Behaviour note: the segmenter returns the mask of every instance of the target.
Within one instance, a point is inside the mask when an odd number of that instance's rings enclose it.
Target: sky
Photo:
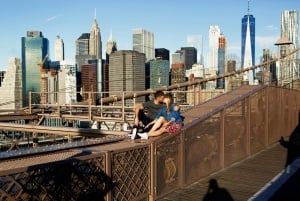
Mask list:
[[[132,30],[136,28],[142,28],[154,33],[155,40],[154,44],[156,48],[165,48],[169,50],[171,54],[182,47],[187,46],[187,36],[197,34],[202,35],[203,39],[203,50],[204,60],[208,52],[208,40],[209,28],[212,24],[220,27],[221,31],[227,39],[227,54],[235,55],[240,59],[241,49],[241,20],[248,12],[248,0],[133,0],[30,0],[2,0],[0,8],[0,25],[1,29],[0,46],[0,70],[6,70],[10,57],[21,57],[21,37],[25,37],[28,31],[41,31],[45,38],[49,38],[49,51],[50,59],[54,59],[54,43],[57,36],[63,39],[65,47],[65,60],[74,61],[76,52],[75,43],[76,39],[83,33],[89,33],[94,19],[96,18],[100,29],[102,39],[103,59],[105,52],[105,46],[111,32],[116,43],[117,41],[118,50],[132,50]],[[255,56],[257,64],[262,53],[262,48],[268,48],[275,51],[276,48],[274,44],[280,37],[280,24],[281,12],[284,10],[298,10],[300,13],[300,3],[296,0],[249,0],[250,12],[255,18],[256,22],[256,54]]]

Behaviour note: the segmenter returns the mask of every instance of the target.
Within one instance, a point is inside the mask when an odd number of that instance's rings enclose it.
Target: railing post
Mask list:
[[[269,122],[268,124],[269,120],[269,92],[270,86],[266,87],[268,88],[262,89],[264,90],[266,99],[265,100],[265,104],[266,110],[264,120],[265,122],[264,123],[265,127],[264,132],[265,132],[264,136],[265,140],[264,139],[265,147],[268,147],[269,143],[269,131],[268,126],[269,128]]]
[[[220,113],[220,163],[221,169],[224,169],[225,165],[224,157],[225,153],[225,112],[226,108],[224,108]]]
[[[30,115],[32,112],[32,108],[31,104],[32,100],[31,97],[32,95],[30,90],[29,92],[29,111]]]
[[[246,116],[246,151],[247,155],[250,155],[251,153],[251,103],[250,105],[251,101],[251,96],[250,96],[244,100],[246,101],[245,105],[247,109],[245,116]]]

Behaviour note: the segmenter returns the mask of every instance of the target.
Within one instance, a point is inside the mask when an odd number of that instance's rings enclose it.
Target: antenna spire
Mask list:
[[[250,13],[250,0],[248,0],[248,6],[247,10],[248,12],[248,16]]]

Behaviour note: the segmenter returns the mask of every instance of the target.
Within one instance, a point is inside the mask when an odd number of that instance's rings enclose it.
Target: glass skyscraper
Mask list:
[[[241,69],[246,68],[255,65],[255,19],[253,15],[249,14],[249,3],[248,6],[248,14],[243,17],[241,21]],[[254,84],[254,70],[252,70],[245,73],[244,76],[243,80],[248,82],[250,85]]]
[[[38,31],[27,31],[27,36],[21,38],[22,46],[22,89],[23,107],[28,105],[29,92],[40,92],[40,69],[39,65],[43,60],[49,52],[49,42],[47,38],[44,38],[42,32]],[[34,93],[31,98],[32,103],[40,103],[40,97],[38,93]],[[47,62],[43,65],[46,66]]]
[[[242,19],[241,41],[241,61],[242,67],[247,67],[255,65],[255,18],[251,15],[247,14],[249,15],[245,15]],[[250,61],[247,61],[247,58],[249,55]],[[251,65],[250,63],[251,61]]]

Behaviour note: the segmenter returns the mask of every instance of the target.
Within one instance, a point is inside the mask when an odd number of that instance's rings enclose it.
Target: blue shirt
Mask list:
[[[175,111],[174,108],[176,105],[174,102],[171,106],[170,112],[168,114],[167,109],[168,108],[164,108],[160,110],[156,116],[155,120],[156,119],[157,119],[161,117],[163,117],[168,121],[172,120],[173,119],[175,123],[180,122],[182,122],[181,114],[180,110]]]

